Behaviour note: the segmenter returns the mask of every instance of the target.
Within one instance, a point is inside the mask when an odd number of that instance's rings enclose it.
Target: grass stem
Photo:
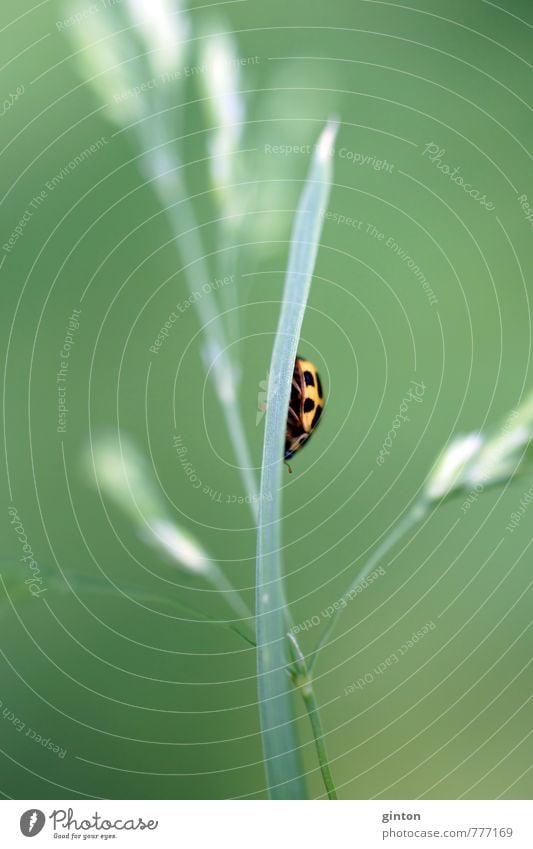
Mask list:
[[[315,742],[315,746],[322,776],[329,800],[337,800],[338,798],[332,774],[330,769],[323,728],[318,705],[311,681],[303,683],[299,688],[310,722]]]
[[[331,159],[337,124],[329,123],[321,135],[300,201],[293,230],[282,304],[270,367],[259,501],[259,517],[257,543],[256,613],[258,690],[261,731],[268,793],[274,799],[306,799],[306,791],[299,761],[292,688],[287,673],[287,606],[283,584],[281,524],[281,483],[283,448],[292,375],[327,203],[330,193],[332,170]]]
[[[357,574],[349,586],[343,597],[344,598],[353,594],[361,583],[378,564],[388,551],[415,525],[426,515],[427,506],[418,503],[400,519],[370,557],[362,568]],[[339,607],[332,615],[329,621],[308,661],[308,668],[312,672],[321,649],[328,643],[339,620],[343,608]]]
[[[200,291],[203,284],[209,281],[209,271],[194,209],[182,180],[179,162],[165,154],[166,150],[164,128],[157,133],[158,122],[150,122],[150,128],[142,121],[135,125],[138,149],[142,152],[141,164],[146,175],[150,180],[166,213],[182,263],[185,277],[190,292]],[[257,483],[253,468],[250,449],[238,404],[236,392],[235,366],[229,353],[226,336],[214,297],[195,297],[194,302],[206,341],[204,349],[213,361],[213,375],[227,429],[243,484],[246,496],[250,496],[249,503],[255,523],[258,517],[257,500]],[[154,146],[154,138],[162,138],[159,146]],[[226,390],[222,398],[221,391],[222,384]]]
[[[327,794],[329,799],[338,799],[329,764],[329,760],[326,748],[325,737],[311,677],[302,651],[294,634],[289,631],[287,635],[292,655],[292,662],[289,667],[289,671],[295,686],[299,691],[303,699],[310,721],[320,768]]]

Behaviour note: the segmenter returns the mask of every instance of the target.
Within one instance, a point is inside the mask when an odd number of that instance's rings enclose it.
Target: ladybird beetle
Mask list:
[[[319,422],[324,406],[324,396],[320,378],[315,366],[311,362],[297,356],[294,367],[286,430],[284,457],[285,462],[295,454],[305,443],[309,438]],[[292,471],[290,465],[286,463],[290,472]]]

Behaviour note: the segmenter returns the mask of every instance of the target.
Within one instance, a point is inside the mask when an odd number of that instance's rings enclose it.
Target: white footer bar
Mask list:
[[[533,805],[527,801],[321,801],[272,803],[261,801],[163,801],[156,800],[112,801],[10,801],[0,801],[0,823],[1,845],[6,847],[27,846],[41,847],[69,845],[132,847],[197,847],[209,849],[296,849],[308,849],[372,849],[376,847],[458,847],[505,847],[509,849],[533,849]]]

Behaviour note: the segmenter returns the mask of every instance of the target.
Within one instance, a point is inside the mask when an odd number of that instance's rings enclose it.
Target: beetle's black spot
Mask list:
[[[308,386],[315,386],[313,374],[309,371],[305,369],[304,374],[305,384]]]
[[[306,413],[310,412],[314,409],[315,405],[315,404],[314,400],[309,397],[305,399],[304,406],[304,412]]]
[[[323,391],[321,381],[319,376],[317,372],[316,377],[317,386],[318,394],[320,399],[323,399]]]
[[[320,418],[322,411],[322,407],[318,405],[311,425],[311,429],[315,428]]]

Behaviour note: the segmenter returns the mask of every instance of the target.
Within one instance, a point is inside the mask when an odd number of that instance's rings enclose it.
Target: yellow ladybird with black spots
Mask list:
[[[313,363],[298,356],[295,362],[292,381],[287,423],[284,456],[285,461],[292,457],[307,441],[317,426],[324,408],[324,395],[319,375]]]

